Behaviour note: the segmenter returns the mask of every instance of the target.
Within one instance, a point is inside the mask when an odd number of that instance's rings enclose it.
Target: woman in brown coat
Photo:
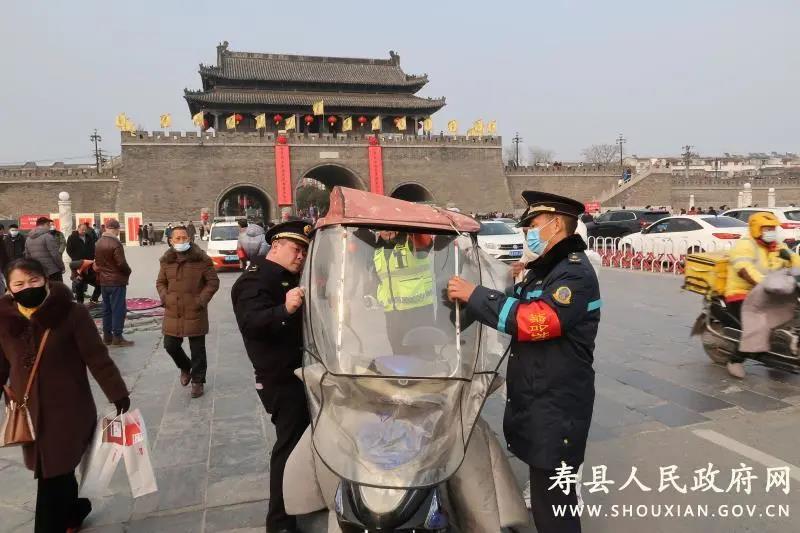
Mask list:
[[[25,463],[39,481],[35,517],[35,532],[64,532],[71,528],[78,528],[92,508],[88,499],[78,499],[78,487],[74,472],[91,442],[97,419],[97,412],[87,376],[87,367],[119,414],[130,407],[129,393],[117,367],[111,359],[94,323],[85,307],[72,301],[72,294],[63,283],[47,280],[43,265],[34,259],[18,259],[7,266],[8,293],[0,299],[0,384],[9,384],[14,397],[20,401],[24,395],[27,381],[45,332],[49,330],[28,402],[36,438],[35,442],[22,448]]]
[[[207,365],[205,339],[209,329],[207,306],[219,287],[219,280],[211,260],[204,251],[190,241],[189,233],[184,226],[178,226],[173,229],[171,237],[171,248],[160,258],[160,269],[156,284],[157,290],[165,309],[165,314],[163,322],[164,348],[173,359],[180,371],[181,385],[186,386],[191,380],[192,384],[191,396],[195,398],[202,396]],[[190,361],[182,347],[183,337],[188,337],[191,355]]]

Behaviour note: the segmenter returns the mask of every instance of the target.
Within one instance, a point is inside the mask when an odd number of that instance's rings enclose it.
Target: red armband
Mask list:
[[[517,340],[522,342],[527,341],[538,341],[561,337],[561,325],[557,314],[554,309],[544,302],[540,300],[524,303],[519,303],[516,314],[517,326]]]

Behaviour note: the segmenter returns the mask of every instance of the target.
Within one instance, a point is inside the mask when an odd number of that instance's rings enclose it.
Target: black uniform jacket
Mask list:
[[[298,286],[299,276],[292,273],[268,259],[255,258],[251,265],[233,285],[231,294],[234,311],[244,342],[246,350],[255,370],[256,382],[266,385],[278,385],[298,380],[292,372],[302,364],[302,313],[300,309],[290,316],[285,306],[285,296],[288,291]]]
[[[533,468],[553,469],[565,463],[576,470],[583,461],[594,401],[594,387],[593,352],[600,316],[601,301],[596,273],[583,251],[586,247],[580,236],[571,236],[557,244],[546,254],[528,265],[529,271],[524,280],[505,293],[478,286],[467,303],[467,313],[481,322],[511,335],[512,340],[507,372],[507,401],[504,420],[504,431],[510,451]]]

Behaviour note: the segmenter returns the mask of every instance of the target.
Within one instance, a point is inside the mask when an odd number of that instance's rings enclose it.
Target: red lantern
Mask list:
[[[314,121],[314,117],[311,115],[305,115],[304,120],[307,125],[309,125]]]
[[[243,120],[243,116],[240,114],[235,114],[235,118],[236,122],[241,122]]]
[[[359,124],[363,127],[367,122],[367,118],[364,116],[360,116],[358,119]]]
[[[333,125],[334,124],[336,123],[338,119],[334,116],[330,116],[327,120],[329,124]]]
[[[378,137],[374,135],[370,137],[369,138],[369,145],[373,146],[377,146],[379,143]]]
[[[286,136],[281,135],[277,137],[277,143],[280,144],[287,144],[288,140]]]
[[[274,115],[273,119],[276,125],[281,121],[283,120],[283,118],[281,114],[278,114]]]
[[[209,123],[207,119],[204,119],[203,122],[203,129],[208,129],[209,127]]]

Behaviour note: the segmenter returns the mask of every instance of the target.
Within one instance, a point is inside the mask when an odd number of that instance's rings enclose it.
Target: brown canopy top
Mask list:
[[[416,228],[452,232],[454,228],[461,232],[477,233],[480,228],[479,223],[471,217],[428,205],[414,203],[364,191],[337,186],[331,191],[329,212],[315,224],[317,229],[333,225],[351,225]]]

